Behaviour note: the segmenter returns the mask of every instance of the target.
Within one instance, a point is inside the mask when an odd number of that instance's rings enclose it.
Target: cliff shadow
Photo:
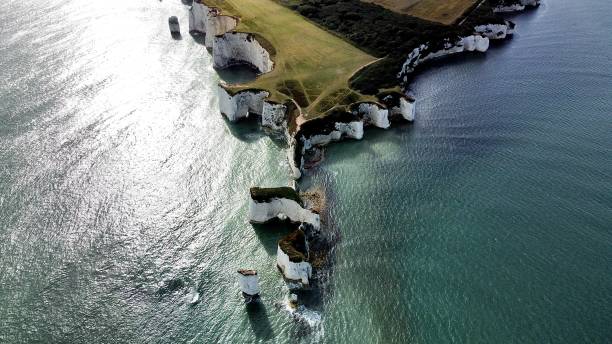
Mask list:
[[[275,256],[277,251],[278,241],[284,236],[290,233],[296,227],[288,223],[284,223],[280,221],[274,221],[264,224],[251,224],[257,237],[263,247],[270,256]]]
[[[252,81],[256,79],[258,73],[257,69],[251,66],[242,64],[240,65],[232,66],[228,68],[219,69],[215,68],[215,70],[219,76],[221,80],[229,84],[236,84],[247,83]]]
[[[224,116],[222,116],[230,133],[239,140],[247,143],[251,143],[268,136],[274,145],[281,149],[287,149],[288,147],[285,137],[282,133],[278,133],[265,128],[260,125],[260,116],[252,115],[248,117],[250,118],[242,119],[236,122],[231,122]]]
[[[194,41],[195,42],[200,45],[205,46],[205,35],[195,31],[190,31],[189,33],[192,38]]]
[[[274,336],[274,332],[272,328],[266,308],[264,304],[260,302],[254,302],[246,305],[246,311],[251,328],[255,337],[261,340],[266,341],[271,340]]]
[[[266,136],[264,132],[261,129],[256,116],[241,120],[237,122],[232,122],[228,120],[226,116],[222,116],[225,123],[232,136],[236,137],[239,140],[247,143],[251,143],[256,141]]]

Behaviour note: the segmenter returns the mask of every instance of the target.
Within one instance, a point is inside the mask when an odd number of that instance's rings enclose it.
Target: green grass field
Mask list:
[[[206,5],[221,8],[224,14],[237,16],[241,18],[237,31],[250,32],[258,34],[274,47],[275,53],[274,60],[275,66],[273,71],[262,75],[252,82],[239,85],[232,85],[229,89],[233,91],[251,88],[265,89],[271,92],[271,100],[282,102],[289,99],[295,99],[308,119],[323,114],[336,105],[345,105],[368,98],[349,89],[348,80],[358,70],[377,59],[362,51],[340,38],[322,29],[298,14],[272,0],[202,0]]]

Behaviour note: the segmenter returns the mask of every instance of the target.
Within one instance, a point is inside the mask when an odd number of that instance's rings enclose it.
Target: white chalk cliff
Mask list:
[[[190,32],[205,34],[205,45],[212,49],[213,63],[215,68],[223,69],[237,65],[247,65],[253,67],[260,73],[270,72],[273,68],[273,62],[268,51],[262,47],[254,34],[233,31],[240,21],[235,17],[223,15],[218,8],[209,7],[195,0],[190,10],[189,25]],[[218,88],[220,112],[233,122],[254,115],[262,116],[262,125],[277,130],[283,129],[283,121],[286,111],[286,106],[265,101],[270,93],[262,90],[245,90],[230,94],[221,84]]]
[[[493,7],[493,11],[497,13],[504,13],[515,12],[524,11],[526,7],[519,2],[520,3],[516,3],[507,5],[500,5]]]
[[[238,270],[239,278],[239,284],[241,292],[247,295],[251,296],[255,296],[260,294],[259,282],[257,272],[250,270]]]
[[[221,14],[219,9],[207,6],[195,0],[190,10],[189,17],[189,31],[202,34],[205,34],[205,46],[213,49],[214,37],[225,33],[234,30],[238,24],[238,19],[234,17]]]
[[[287,123],[286,118],[287,108],[284,104],[279,104],[267,101],[264,101],[261,118],[261,125],[276,131],[282,131],[287,129]]]
[[[262,224],[274,219],[278,219],[282,220],[289,219],[291,222],[309,224],[317,232],[320,228],[320,216],[309,210],[304,208],[294,200],[283,198],[273,198],[265,202],[258,202],[250,198],[249,209],[249,220],[251,223]]]
[[[389,110],[377,104],[373,103],[361,103],[358,107],[358,114],[363,117],[366,122],[375,126],[376,127],[386,129],[390,127]]]
[[[277,248],[277,265],[281,270],[285,278],[291,280],[296,281],[300,281],[302,284],[307,285],[309,284],[309,280],[312,275],[312,268],[311,264],[305,261],[299,262],[292,262],[287,254],[283,251],[279,245]]]
[[[205,34],[204,41],[204,45],[209,48],[213,47],[215,36],[220,35],[233,30],[238,26],[238,18],[230,16],[222,15],[220,10],[216,8],[207,6],[195,0],[189,11],[189,32],[203,34]]]
[[[512,1],[504,1],[500,4],[494,7],[492,11],[499,13],[517,12],[524,11],[528,7],[536,7],[540,5],[540,0],[516,0]]]
[[[268,51],[264,49],[253,34],[241,32],[235,32],[233,31],[214,37],[213,50],[213,63],[215,68],[226,68],[237,65],[249,65],[257,69],[259,73],[265,73],[270,72],[273,68],[273,62]]]
[[[492,40],[505,39],[509,35],[514,34],[514,23],[506,20],[504,24],[487,24],[479,25],[474,28],[475,32],[485,36]]]
[[[487,52],[490,43],[488,37],[477,34],[478,35],[472,35],[461,38],[454,42],[448,39],[443,43],[443,48],[436,51],[430,51],[429,44],[422,44],[411,52],[408,57],[401,70],[400,74],[407,82],[407,75],[413,72],[417,66],[427,61],[467,51]]]
[[[411,100],[401,97],[399,106],[395,106],[390,109],[390,116],[392,117],[400,114],[402,118],[410,122],[414,121],[415,117],[416,107],[415,100]]]
[[[247,118],[251,115],[262,115],[264,107],[265,98],[269,97],[269,92],[257,90],[250,90],[240,91],[233,95],[228,92],[223,86],[218,86],[219,104],[221,113],[227,117],[230,121],[234,122],[243,118]]]
[[[303,139],[304,149],[307,150],[315,146],[323,146],[327,145],[332,142],[339,141],[344,138],[348,138],[360,140],[363,138],[363,122],[359,121],[353,121],[355,122],[343,123],[339,122],[335,123],[335,130],[331,131],[330,133],[313,135],[306,139]]]
[[[308,137],[301,136],[293,139],[290,145],[291,146],[288,152],[288,157],[293,179],[297,179],[301,178],[302,173],[301,169],[304,164],[304,160],[303,155],[310,149],[316,146],[324,146],[330,144],[328,143],[339,141],[346,138],[361,140],[364,134],[364,125],[363,121],[358,120],[345,123],[341,122],[334,123],[334,130],[327,133],[316,134]],[[294,148],[296,145],[296,140],[300,140],[302,144],[302,148],[300,152],[296,152]],[[299,154],[299,166],[296,166],[295,160],[295,154]]]

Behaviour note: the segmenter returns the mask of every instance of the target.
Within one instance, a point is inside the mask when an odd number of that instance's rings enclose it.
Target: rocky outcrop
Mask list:
[[[515,25],[514,23],[506,20],[504,24],[489,24],[479,25],[474,28],[475,32],[485,36],[490,39],[493,40],[505,39],[509,35],[513,34]]]
[[[415,118],[415,100],[399,92],[391,91],[377,95],[379,102],[363,102],[352,105],[349,112],[337,110],[326,116],[307,121],[298,126],[296,133],[290,137],[290,147],[288,155],[293,179],[301,178],[305,163],[305,157],[309,151],[329,144],[333,142],[349,139],[361,140],[364,135],[364,127],[370,125],[380,128],[388,129],[393,121],[403,121],[412,122]]]
[[[250,188],[250,194],[251,198],[249,204],[249,220],[251,223],[258,224],[266,223],[275,220],[287,221],[304,225],[307,229],[317,233],[320,228],[320,219],[319,215],[309,210],[304,208],[299,194],[291,188],[284,187],[282,188]]]
[[[391,107],[390,112],[390,116],[392,117],[400,115],[404,119],[410,122],[414,121],[415,117],[416,109],[416,102],[414,99],[410,99],[405,97],[400,97],[399,101],[399,105]]]
[[[222,69],[237,65],[248,65],[254,68],[260,73],[265,73],[270,72],[273,68],[273,62],[269,53],[260,43],[254,34],[233,31],[214,37],[213,50],[213,61],[214,67]]]
[[[272,130],[280,132],[286,131],[287,125],[287,106],[267,100],[269,92],[262,90],[251,89],[243,90],[233,93],[227,89],[225,85],[218,85],[219,107],[221,113],[232,122],[234,122],[254,116],[259,116],[261,125]]]
[[[218,85],[219,105],[221,113],[227,117],[230,121],[235,122],[241,119],[250,117],[248,115],[262,115],[264,107],[265,99],[269,96],[269,92],[261,90],[247,90],[239,91],[233,94],[226,89],[223,85]]]
[[[287,127],[287,106],[282,104],[275,103],[268,101],[264,101],[262,113],[261,118],[261,126],[269,128],[275,131],[286,131]]]
[[[501,0],[496,3],[493,8],[493,11],[497,13],[503,13],[524,11],[528,7],[536,7],[540,5],[540,0]]]
[[[493,11],[497,13],[502,13],[517,12],[525,10],[526,7],[520,3],[513,3],[515,4],[503,5],[498,5],[493,8]]]
[[[257,271],[253,270],[246,269],[242,269],[237,271],[239,276],[239,283],[240,289],[244,296],[252,297],[259,296],[260,292],[258,277]]]
[[[347,112],[339,111],[329,115],[311,120],[301,124],[290,142],[289,159],[293,178],[298,180],[301,176],[301,172],[304,165],[304,155],[307,151],[316,146],[324,146],[332,142],[348,138],[359,140],[363,138],[363,129],[364,125],[363,120],[354,114]]]
[[[405,83],[406,82],[409,74],[413,72],[417,66],[427,61],[440,58],[446,56],[469,51],[487,52],[489,45],[489,38],[479,34],[477,34],[455,39],[454,41],[448,38],[443,41],[440,49],[434,50],[430,47],[430,43],[422,44],[410,53],[399,74]]]
[[[213,48],[214,41],[214,37],[233,30],[237,27],[239,21],[238,18],[232,16],[222,15],[220,10],[216,8],[207,6],[195,0],[190,10],[189,17],[189,31],[192,33],[205,34],[205,45],[209,48]]]
[[[308,262],[309,256],[309,252],[308,243],[305,235],[303,231],[298,229],[281,239],[278,244],[277,253],[277,265],[283,274],[284,277],[289,280],[299,282],[304,285],[308,285],[312,276],[312,265]]]
[[[365,102],[358,105],[358,114],[364,119],[366,123],[370,124],[376,127],[386,129],[390,127],[389,113],[389,109],[375,103]]]

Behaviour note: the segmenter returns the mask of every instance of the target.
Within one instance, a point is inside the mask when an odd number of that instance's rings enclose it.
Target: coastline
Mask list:
[[[271,90],[240,88],[235,91],[225,84],[219,84],[220,112],[232,122],[255,115],[261,119],[261,127],[283,137],[289,142],[288,158],[292,176],[295,181],[294,190],[301,192],[299,180],[306,171],[322,162],[324,147],[330,143],[348,139],[361,140],[367,127],[390,128],[392,123],[400,121],[411,123],[415,118],[415,99],[409,96],[408,89],[413,78],[432,61],[438,61],[448,56],[468,52],[485,53],[489,48],[490,40],[506,40],[514,34],[515,24],[504,19],[504,24],[481,23],[475,26],[471,36],[446,38],[438,42],[424,42],[410,53],[397,76],[402,86],[399,92],[394,90],[377,96],[378,101],[366,101],[354,102],[346,109],[338,109],[324,115],[316,115],[311,119],[306,119],[299,103],[292,99],[281,103],[271,99]],[[206,8],[206,27],[210,26],[209,22],[226,21],[225,17],[235,20],[234,24],[223,27],[226,32],[216,35],[211,47],[216,68],[226,68],[236,65],[247,65],[258,71],[259,76],[273,71],[275,50],[263,37],[246,32],[233,31],[240,19],[234,16],[224,16],[219,8]],[[334,246],[333,239],[320,237],[318,227],[316,233],[305,231],[306,241],[312,245],[318,257],[310,258],[307,244],[305,261],[312,262],[317,273],[329,275],[332,268],[331,252]],[[302,272],[288,273],[287,267],[291,260],[279,241],[277,258],[279,268],[288,280],[302,279],[302,284],[292,287],[302,289],[307,285],[313,270],[311,266],[294,268]],[[516,8],[513,12],[525,10],[520,0],[520,6],[508,7],[495,12],[509,13],[511,8]],[[318,212],[324,218],[331,219],[327,207],[319,207]],[[285,217],[281,209],[277,218],[284,221]],[[190,16],[190,32],[192,28],[193,9]],[[215,47],[221,47],[222,53],[215,53]],[[303,226],[305,222],[291,220]],[[274,198],[282,203],[283,197]],[[238,35],[238,40],[228,39]],[[194,2],[194,6],[205,5]]]

